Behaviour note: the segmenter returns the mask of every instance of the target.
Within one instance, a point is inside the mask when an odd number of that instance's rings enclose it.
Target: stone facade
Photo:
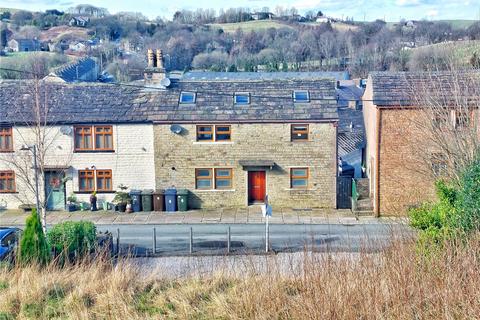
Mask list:
[[[113,124],[113,140],[114,152],[73,152],[73,126],[53,126],[45,129],[49,134],[46,140],[50,145],[45,163],[50,168],[65,168],[66,181],[65,186],[65,193],[67,198],[71,193],[76,193],[78,201],[88,202],[90,193],[79,193],[78,176],[78,170],[95,168],[112,170],[112,192],[98,193],[98,202],[112,201],[118,185],[122,184],[132,189],[155,189],[154,171],[153,129],[153,124]],[[32,167],[29,152],[20,150],[22,145],[34,143],[35,138],[32,129],[27,127],[18,126],[13,129],[14,153],[0,153],[0,170],[16,170],[16,185],[17,193],[0,193],[0,206],[6,206],[10,209],[15,209],[22,203],[34,203],[34,194],[23,181],[22,174],[9,163],[14,158],[16,163],[24,163],[30,168]],[[33,180],[33,170],[29,171],[29,178]],[[43,182],[40,182],[41,192],[44,193]]]
[[[182,134],[171,133],[169,124],[154,124],[155,146],[155,163],[156,185],[160,188],[176,187],[188,189],[190,193],[190,206],[195,208],[232,207],[243,207],[248,205],[248,169],[238,163],[242,160],[272,160],[276,165],[272,168],[256,168],[266,171],[266,192],[273,207],[285,207],[304,208],[317,207],[336,208],[336,129],[335,122],[327,123],[309,123],[309,141],[301,142],[291,142],[291,123],[243,123],[231,124],[231,142],[196,142],[196,124],[184,124]],[[199,168],[233,168],[232,190],[195,190],[195,170]],[[291,189],[290,184],[290,168],[308,167],[310,175],[307,189]]]

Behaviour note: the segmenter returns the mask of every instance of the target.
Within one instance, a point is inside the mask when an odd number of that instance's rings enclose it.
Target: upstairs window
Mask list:
[[[231,125],[197,125],[197,135],[196,140],[200,142],[204,141],[205,142],[227,141],[231,141]]]
[[[7,171],[0,171],[0,193],[12,193],[16,192],[15,175],[14,171],[9,170]]]
[[[308,186],[309,170],[308,168],[291,168],[290,174],[291,176],[291,188],[307,188]]]
[[[197,128],[197,141],[213,141],[213,125],[198,125]]]
[[[294,102],[308,102],[310,101],[309,96],[309,92],[305,90],[296,90],[293,92],[293,96]]]
[[[308,124],[292,124],[291,127],[291,141],[308,141],[309,137],[309,128]]]
[[[248,105],[250,102],[250,97],[249,93],[235,93],[234,98],[234,104],[237,105]]]
[[[95,131],[95,149],[98,150],[113,150],[113,131],[112,126],[96,126],[94,127]]]
[[[77,126],[74,128],[75,136],[75,151],[113,151],[113,127],[109,125],[102,126]]]
[[[0,127],[0,152],[8,152],[13,151],[13,137],[12,128],[10,127],[4,128]]]
[[[181,92],[180,97],[180,98],[179,102],[182,104],[192,104],[196,102],[196,93],[192,92]]]

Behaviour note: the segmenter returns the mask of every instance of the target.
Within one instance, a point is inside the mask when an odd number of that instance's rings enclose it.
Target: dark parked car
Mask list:
[[[20,236],[21,230],[17,228],[0,227],[0,261],[7,260],[13,260],[14,258],[16,249],[19,243]]]

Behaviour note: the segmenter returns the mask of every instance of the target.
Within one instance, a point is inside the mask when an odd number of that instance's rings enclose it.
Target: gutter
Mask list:
[[[216,124],[220,124],[233,123],[231,124],[240,123],[244,124],[257,123],[337,123],[339,120],[339,118],[327,118],[325,119],[305,119],[273,120],[269,119],[261,120],[254,119],[238,120],[232,120],[228,119],[222,120],[157,120],[153,121],[153,124]]]
[[[377,135],[376,140],[376,146],[375,169],[375,193],[374,197],[375,201],[374,206],[374,214],[377,218],[380,217],[380,175],[379,177],[380,171],[380,154],[381,132],[381,118],[382,114],[381,109],[377,107],[376,110],[376,131]]]

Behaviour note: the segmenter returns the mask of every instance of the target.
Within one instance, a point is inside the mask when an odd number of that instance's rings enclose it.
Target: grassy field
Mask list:
[[[263,271],[245,263],[246,272],[232,274],[224,273],[222,269],[212,264],[212,273],[175,279],[164,277],[159,272],[149,273],[126,261],[113,265],[106,261],[61,268],[53,266],[42,269],[31,267],[0,268],[0,319],[225,319],[480,319],[480,269],[480,238],[478,237],[465,244],[448,244],[441,250],[422,255],[413,241],[404,242],[397,239],[391,247],[377,253],[361,253],[353,256],[327,253],[313,255],[305,253],[299,270],[286,275],[278,271],[275,256],[265,257]]]
[[[254,20],[256,21],[249,21],[236,23],[214,24],[210,24],[211,27],[216,28],[220,28],[224,30],[224,32],[231,33],[235,32],[238,28],[245,32],[255,31],[260,30],[272,28],[293,28],[293,27],[276,20],[258,20],[260,21]]]
[[[465,65],[469,64],[469,60],[475,52],[480,56],[480,40],[472,40],[468,41],[460,41],[440,43],[424,46],[419,47],[412,50],[412,52],[424,50],[428,50],[437,51],[444,50],[449,53],[449,55],[453,62],[459,63],[461,65]]]
[[[43,73],[44,75],[48,74],[49,70],[70,62],[75,58],[61,54],[49,52],[16,52],[12,53],[8,53],[7,56],[0,56],[0,67],[5,68],[19,70],[26,70],[31,71],[33,64],[40,64],[36,68],[37,72]],[[17,72],[5,70],[0,70],[0,79],[21,79],[26,77],[28,75]]]

